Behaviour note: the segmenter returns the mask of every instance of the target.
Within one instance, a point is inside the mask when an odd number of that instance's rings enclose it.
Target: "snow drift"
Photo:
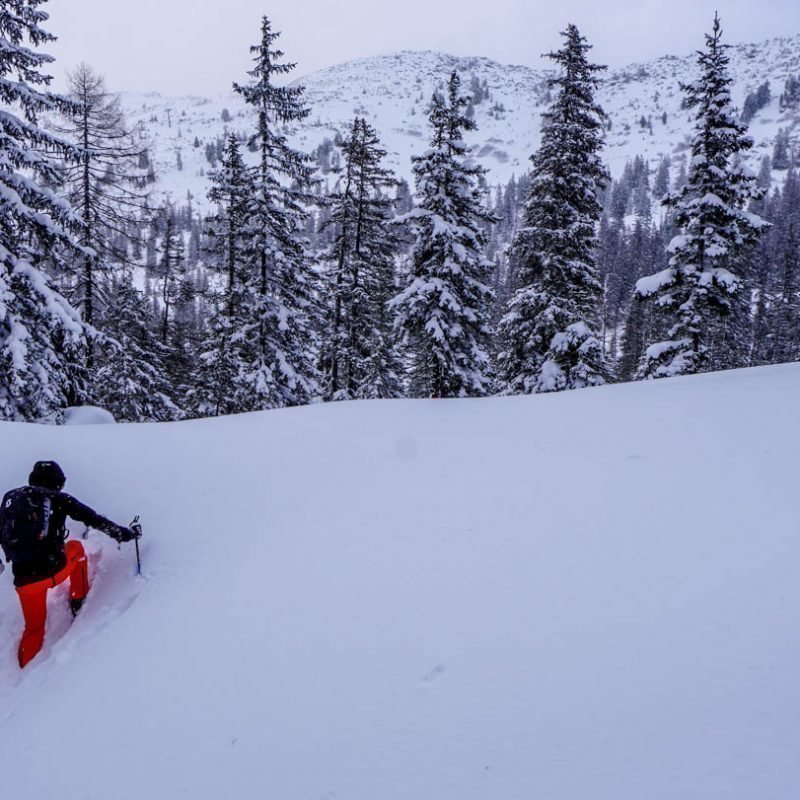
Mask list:
[[[139,512],[145,527],[143,579],[134,576],[134,553],[95,533],[89,539],[95,583],[83,611],[71,627],[63,588],[51,593],[48,639],[42,655],[22,673],[14,660],[21,619],[8,572],[0,578],[0,756],[3,796],[40,800],[164,798],[273,798],[277,800],[761,800],[794,800],[800,780],[798,528],[796,501],[800,368],[788,366],[528,398],[464,401],[354,403],[156,426],[108,425],[55,428],[1,423],[0,487],[20,485],[35,459],[58,458],[68,474],[67,490],[123,524]]]

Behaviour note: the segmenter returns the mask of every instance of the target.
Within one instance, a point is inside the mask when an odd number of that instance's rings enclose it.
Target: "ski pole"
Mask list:
[[[128,527],[136,534],[135,540],[134,538],[137,564],[137,575],[141,575],[141,563],[139,545],[139,537],[141,536],[142,532],[141,524],[139,522],[139,516],[137,515]]]

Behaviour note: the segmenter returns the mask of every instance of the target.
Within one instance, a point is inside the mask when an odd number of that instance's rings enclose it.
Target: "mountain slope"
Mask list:
[[[0,486],[18,485],[36,458],[59,458],[69,475],[68,490],[120,521],[143,514],[145,579],[132,576],[133,553],[94,533],[90,539],[98,575],[86,606],[70,629],[64,593],[52,592],[48,645],[40,658],[20,675],[13,658],[21,620],[8,574],[0,578],[0,734],[3,794],[30,800],[161,797],[386,800],[521,800],[540,796],[560,800],[793,800],[798,782],[797,672],[800,639],[794,613],[800,605],[795,464],[800,445],[796,416],[800,369],[793,365],[547,396],[469,401],[353,403],[158,426],[45,427],[0,423],[6,456],[0,465]]]
[[[490,169],[489,182],[496,185],[528,170],[528,158],[538,145],[542,114],[547,108],[547,72],[523,66],[503,65],[485,58],[462,58],[434,52],[408,51],[379,57],[359,59],[302,77],[298,82],[306,86],[311,115],[305,123],[290,132],[293,143],[308,152],[346,132],[355,114],[363,115],[378,130],[389,153],[389,162],[399,175],[411,179],[410,157],[427,147],[427,108],[431,93],[458,69],[468,92],[474,83],[485,97],[474,108],[479,129],[471,139],[477,158]],[[682,94],[678,85],[696,79],[695,55],[680,58],[672,56],[608,72],[599,99],[609,116],[611,126],[606,153],[614,177],[619,177],[626,162],[639,154],[649,159],[653,168],[664,154],[678,161],[685,157],[687,137],[692,133],[689,112],[681,108]],[[249,133],[254,125],[249,112],[236,95],[208,98],[173,98],[152,94],[128,94],[123,97],[130,118],[153,141],[160,191],[182,202],[189,190],[201,205],[206,204],[206,174],[210,168],[204,147],[228,130]],[[800,75],[800,35],[751,45],[739,45],[731,49],[731,73],[735,80],[734,97],[740,108],[747,94],[769,80],[774,97],[772,103],[758,113],[751,126],[757,146],[751,159],[755,169],[761,156],[770,154],[779,128],[788,128],[795,146],[800,149],[800,110],[780,112],[777,101],[787,77]],[[229,123],[222,119],[224,108],[231,114]],[[178,169],[178,152],[183,166]]]

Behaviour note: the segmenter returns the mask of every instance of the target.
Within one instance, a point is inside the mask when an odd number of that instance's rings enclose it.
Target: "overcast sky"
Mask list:
[[[60,38],[49,50],[58,59],[52,70],[60,85],[64,70],[84,61],[106,76],[111,90],[154,90],[170,93],[212,94],[227,91],[232,81],[242,81],[249,66],[249,47],[258,38],[260,17],[266,13],[282,36],[279,43],[289,59],[298,63],[295,77],[350,59],[408,49],[435,49],[459,55],[487,56],[501,62],[541,66],[540,53],[560,46],[559,30],[574,21],[594,46],[593,59],[614,66],[667,54],[684,55],[703,45],[703,33],[709,29],[715,9],[719,9],[728,43],[747,42],[800,33],[800,0],[531,0],[267,0],[51,0],[44,7],[51,15],[49,30]]]

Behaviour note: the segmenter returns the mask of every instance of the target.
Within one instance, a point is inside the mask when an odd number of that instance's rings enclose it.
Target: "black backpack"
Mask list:
[[[48,539],[52,506],[52,492],[39,487],[26,486],[7,493],[3,499],[0,509],[0,543],[8,561],[21,562],[33,559],[46,545]]]

